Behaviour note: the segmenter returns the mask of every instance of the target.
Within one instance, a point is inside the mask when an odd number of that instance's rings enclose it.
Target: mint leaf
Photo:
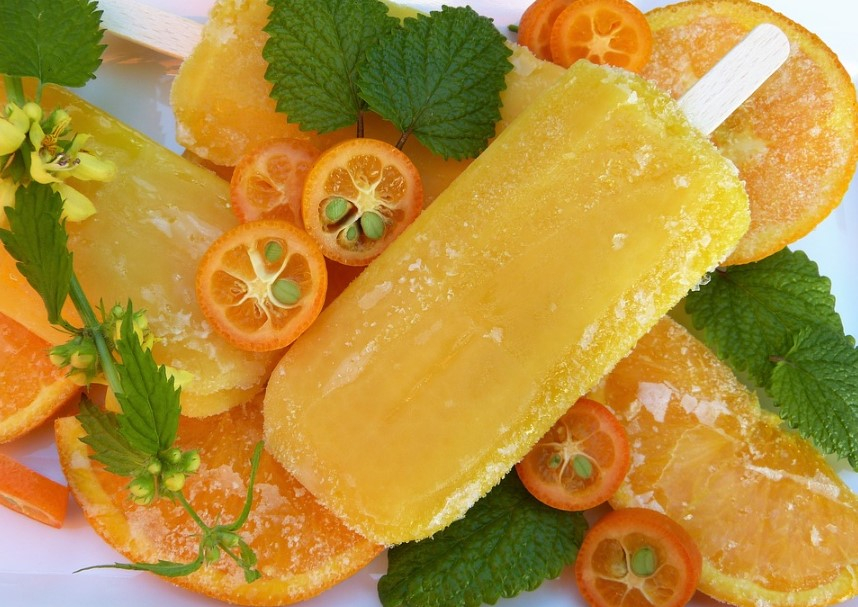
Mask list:
[[[495,132],[495,124],[500,118],[500,93],[505,87],[505,75],[513,67],[507,59],[512,53],[490,20],[479,15],[469,7],[445,7],[440,11],[404,20],[404,27],[369,50],[366,63],[358,77],[361,93],[371,109],[394,124],[407,137],[411,132],[432,151],[445,157],[459,159],[476,156],[484,149]]]
[[[121,338],[115,343],[122,362],[116,366],[123,392],[115,394],[123,412],[118,418],[122,434],[134,448],[147,454],[154,455],[172,446],[177,434],[180,412],[180,389],[174,388],[174,379],[168,378],[165,367],[157,365],[150,350],[144,349],[134,329],[132,309],[130,302],[121,324]]]
[[[93,449],[92,459],[104,464],[106,471],[120,476],[133,477],[146,467],[150,460],[148,455],[137,450],[125,439],[121,432],[116,413],[102,410],[87,399],[82,399],[80,413],[76,416],[87,435],[80,440]]]
[[[852,338],[836,332],[817,328],[800,331],[793,346],[782,360],[778,361],[773,372],[769,392],[778,403],[781,416],[807,438],[812,439],[818,448],[827,453],[834,453],[847,459],[852,467],[858,469],[858,351]]]
[[[471,508],[467,515],[430,539],[391,548],[388,554],[388,573],[378,581],[379,596],[384,607],[475,607],[484,603],[493,604],[501,597],[513,597],[521,592],[535,589],[546,579],[557,577],[565,566],[574,561],[587,526],[583,514],[560,511],[541,504],[530,495],[520,482],[515,472],[511,472],[498,486]]]
[[[265,30],[270,36],[263,49],[263,56],[269,64],[265,78],[273,84],[271,95],[276,102],[277,110],[285,113],[290,121],[299,124],[302,129],[329,132],[358,122],[365,105],[358,93],[356,76],[368,48],[399,25],[399,21],[387,15],[387,7],[377,0],[269,0],[272,10]]]
[[[68,297],[72,278],[72,256],[67,247],[68,239],[63,220],[61,220],[63,205],[62,197],[48,186],[34,182],[27,186],[17,188],[15,207],[6,207],[5,211],[9,222],[9,230],[0,229],[0,239],[8,252],[17,261],[17,268],[43,300],[50,324],[62,324],[61,316],[63,305]]]
[[[837,332],[843,332],[842,323],[834,308],[834,298],[831,293],[829,280],[819,275],[818,266],[802,252],[786,249],[755,263],[724,268],[713,273],[710,282],[687,296],[685,309],[692,316],[694,327],[704,330],[705,340],[722,359],[726,360],[738,371],[748,372],[761,387],[768,385],[774,366],[771,358],[785,356],[793,344],[795,335],[805,326],[821,326]]]
[[[71,87],[81,87],[92,78],[101,61],[101,55],[105,47],[101,42],[103,31],[100,27],[100,17],[103,11],[97,10],[97,3],[81,0],[0,0],[0,22],[2,26],[0,37],[0,73],[15,77],[35,77],[42,83],[51,83]]]

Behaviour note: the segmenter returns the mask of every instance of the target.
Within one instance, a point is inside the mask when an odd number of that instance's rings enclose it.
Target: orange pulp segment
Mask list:
[[[62,526],[66,513],[69,492],[68,488],[30,469],[4,454],[0,452],[0,504],[42,523],[58,528]]]
[[[845,194],[858,161],[858,105],[854,83],[836,56],[817,36],[768,7],[745,0],[693,0],[653,10],[646,15],[654,35],[654,51],[642,74],[678,98],[754,27],[766,21],[779,27],[790,38],[792,49],[789,59],[773,76],[712,134],[713,141],[738,167],[751,201],[751,228],[726,263],[741,264],[764,258],[807,234],[837,206]]]
[[[53,365],[48,358],[50,344],[0,312],[0,443],[7,442],[24,434],[42,423],[64,405],[78,396],[83,388],[64,378],[64,372]]]
[[[254,502],[248,521],[239,533],[257,554],[260,579],[248,585],[239,566],[226,556],[186,577],[168,579],[172,583],[226,602],[248,605],[283,605],[310,598],[362,568],[382,550],[349,530],[318,504],[311,495],[268,454],[263,453],[254,489]],[[198,530],[180,506],[164,499],[150,506],[137,506],[128,499],[127,479],[105,472],[100,465],[89,458],[88,447],[79,441],[84,432],[76,419],[69,416],[55,421],[56,440],[61,462],[72,492],[94,530],[108,543],[132,562],[155,562],[160,559],[188,562],[197,558]],[[186,480],[185,495],[206,523],[229,523],[238,517],[244,501],[252,451],[262,436],[262,418],[258,400],[218,415],[200,419],[181,418],[178,444],[185,449],[199,449],[202,463],[199,471]]]
[[[634,351],[607,376],[604,387],[605,400],[626,426],[632,449],[632,466],[625,482],[610,501],[615,508],[638,506],[661,510],[689,531],[703,555],[703,570],[698,588],[718,600],[739,606],[804,606],[832,604],[858,595],[858,498],[811,445],[781,425],[778,417],[760,408],[756,398],[711,351],[675,322],[666,318],[640,340]]]

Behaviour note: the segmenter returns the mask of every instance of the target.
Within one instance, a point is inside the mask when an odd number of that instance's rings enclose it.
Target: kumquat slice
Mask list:
[[[284,220],[264,219],[241,224],[226,232],[211,245],[199,264],[196,279],[197,299],[203,313],[216,331],[237,347],[252,351],[267,351],[282,348],[290,344],[315,320],[323,306],[327,285],[327,272],[324,257],[314,242],[305,231]]]

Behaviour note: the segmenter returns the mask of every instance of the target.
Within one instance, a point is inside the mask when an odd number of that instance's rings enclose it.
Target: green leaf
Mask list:
[[[710,282],[688,296],[686,302],[686,310],[692,317],[696,329],[703,329],[706,342],[738,371],[748,372],[761,387],[768,385],[774,366],[773,358],[785,356],[793,344],[795,335],[805,326],[821,326],[837,332],[843,332],[842,323],[834,308],[834,298],[831,293],[829,279],[819,276],[818,267],[802,251],[784,250],[758,262],[721,269],[713,273]]]
[[[770,394],[777,401],[781,415],[806,438],[812,439],[818,448],[827,453],[834,453],[847,459],[852,467],[858,469],[858,351],[852,338],[837,332],[817,329],[800,331],[793,346],[783,359],[777,362],[771,379]]]
[[[399,21],[387,15],[387,7],[377,0],[269,0],[272,10],[265,30],[270,36],[263,50],[263,57],[270,63],[265,76],[273,85],[271,96],[276,102],[277,110],[285,113],[291,122],[299,124],[302,129],[327,132],[356,123],[366,104],[358,96],[356,74],[365,57],[367,49],[399,25]]]
[[[43,300],[51,324],[62,324],[61,312],[69,293],[72,276],[72,255],[69,251],[64,223],[61,219],[63,204],[62,197],[48,186],[34,182],[27,186],[17,188],[15,207],[6,207],[5,211],[9,222],[9,230],[0,229],[0,239],[8,252],[17,262],[17,268]]]
[[[542,504],[530,496],[513,471],[461,519],[429,539],[393,547],[388,554],[388,573],[379,580],[378,588],[379,596],[384,607],[475,607],[484,603],[493,604],[501,597],[509,597],[537,588],[544,580],[559,576],[563,568],[574,561],[587,526],[583,514],[560,511]]]
[[[91,457],[105,466],[105,470],[114,474],[127,477],[133,477],[143,470],[150,460],[148,455],[137,450],[125,439],[121,432],[116,413],[105,411],[84,398],[81,403],[81,412],[76,416],[87,434],[81,440],[95,451]]]
[[[500,93],[505,87],[505,75],[513,68],[508,58],[511,54],[503,36],[497,31],[490,20],[479,15],[469,7],[445,7],[441,10],[405,20],[404,27],[369,50],[366,63],[358,77],[361,93],[371,109],[391,122],[405,134],[412,133],[432,151],[445,157],[459,159],[476,156],[484,149],[495,132],[495,126],[500,117]]]
[[[42,83],[52,83],[69,87],[81,87],[92,78],[101,61],[101,55],[105,47],[101,42],[103,34],[100,24],[101,11],[97,9],[97,3],[84,0],[0,0],[0,73],[15,77],[35,77]]]
[[[167,577],[179,577],[189,575],[200,569],[204,561],[202,555],[193,561],[188,563],[181,563],[170,561],[160,560],[155,563],[116,563],[108,565],[101,565],[91,566],[79,569],[75,573],[89,570],[109,568],[136,571],[144,571]]]
[[[134,329],[132,307],[130,302],[121,324],[120,339],[115,343],[122,362],[116,366],[123,392],[115,394],[123,412],[118,418],[122,434],[134,448],[150,455],[156,455],[161,451],[172,447],[176,437],[180,413],[180,389],[175,388],[173,378],[168,378],[165,367],[157,365],[150,350],[144,349]]]

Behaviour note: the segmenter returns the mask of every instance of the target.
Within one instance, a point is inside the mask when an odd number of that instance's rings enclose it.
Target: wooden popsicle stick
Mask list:
[[[790,44],[785,34],[777,27],[771,24],[761,24],[755,28],[681,97],[678,103],[692,123],[703,133],[707,135],[713,131],[749,97],[786,61],[790,53]]]
[[[175,58],[184,59],[190,54],[201,38],[202,25],[194,21],[133,0],[98,0],[99,8],[103,11],[102,24],[109,31],[115,35]]]

